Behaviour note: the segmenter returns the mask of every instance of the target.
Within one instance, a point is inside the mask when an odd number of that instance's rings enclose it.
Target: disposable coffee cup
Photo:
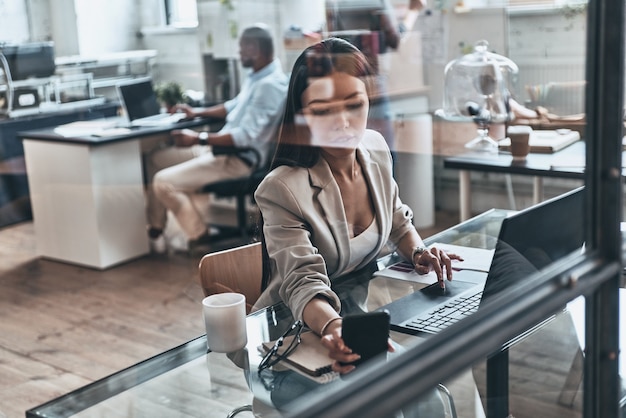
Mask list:
[[[522,126],[512,126],[508,127],[507,131],[507,135],[510,140],[511,153],[514,160],[525,160],[530,151],[530,136],[532,132],[532,128],[528,126]]]
[[[237,293],[219,293],[207,297],[203,299],[203,313],[206,330],[207,346],[213,352],[228,353],[236,351],[245,347],[247,342],[246,323],[246,312],[245,295]]]

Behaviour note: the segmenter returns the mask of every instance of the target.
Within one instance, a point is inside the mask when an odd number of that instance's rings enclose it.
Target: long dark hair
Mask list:
[[[375,75],[365,55],[357,48],[347,41],[339,38],[328,38],[305,49],[296,60],[291,73],[285,108],[274,157],[269,171],[282,165],[305,167],[312,167],[318,161],[320,154],[320,149],[310,145],[311,132],[304,121],[298,121],[298,117],[303,114],[302,95],[310,83],[310,79],[328,76],[336,72],[345,73],[363,79],[368,87],[368,76]],[[268,286],[270,278],[270,262],[263,231],[263,218],[260,216],[258,230],[261,237],[263,266],[262,291]]]
[[[298,120],[298,116],[303,112],[302,95],[310,83],[311,78],[324,77],[336,72],[340,72],[364,79],[373,74],[370,64],[364,54],[349,42],[339,38],[329,38],[305,49],[295,61],[291,75],[282,125],[279,134],[277,146],[271,168],[283,165],[310,167],[316,163],[319,157],[319,148],[310,146],[310,138],[311,134],[306,124]]]

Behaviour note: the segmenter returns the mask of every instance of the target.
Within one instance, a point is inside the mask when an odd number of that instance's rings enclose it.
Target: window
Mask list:
[[[165,13],[166,23],[168,26],[179,27],[198,27],[198,17],[196,0],[165,0]]]

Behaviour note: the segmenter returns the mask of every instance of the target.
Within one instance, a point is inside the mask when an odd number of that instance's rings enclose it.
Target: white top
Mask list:
[[[375,217],[368,228],[360,234],[354,237],[350,238],[350,260],[346,272],[352,272],[371,252],[375,250],[379,237],[379,229]]]

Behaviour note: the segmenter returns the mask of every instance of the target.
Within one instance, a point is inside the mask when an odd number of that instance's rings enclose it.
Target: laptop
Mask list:
[[[446,290],[442,291],[438,283],[433,284],[384,306],[378,309],[390,312],[392,330],[415,335],[437,333],[476,311],[481,303],[554,261],[577,250],[582,248],[584,242],[583,217],[583,186],[574,190],[515,213],[503,220],[493,258],[488,273],[470,270],[454,271],[454,279],[450,282],[446,282]]]
[[[129,120],[131,126],[164,126],[174,124],[180,121],[186,117],[186,113],[161,113],[161,108],[154,90],[151,77],[143,77],[121,82],[116,85],[120,101]]]

